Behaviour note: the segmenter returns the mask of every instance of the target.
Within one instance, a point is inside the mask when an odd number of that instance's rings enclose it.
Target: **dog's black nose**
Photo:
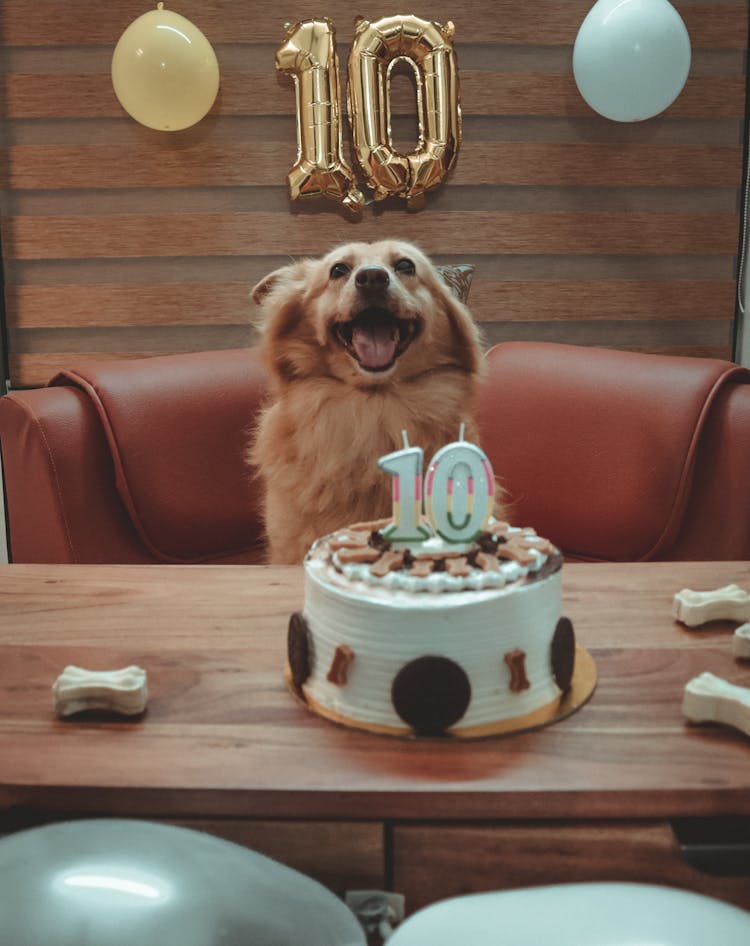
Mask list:
[[[381,291],[387,288],[390,281],[389,273],[383,266],[367,266],[361,268],[356,272],[355,281],[357,288],[367,291]]]

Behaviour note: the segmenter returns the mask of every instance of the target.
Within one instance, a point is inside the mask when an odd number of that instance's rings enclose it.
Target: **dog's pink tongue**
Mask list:
[[[361,364],[368,368],[382,368],[388,366],[393,360],[397,343],[397,338],[392,326],[385,323],[375,323],[367,326],[354,328],[352,335],[352,345]]]

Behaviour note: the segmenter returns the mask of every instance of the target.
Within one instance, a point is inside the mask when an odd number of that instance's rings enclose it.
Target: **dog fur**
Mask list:
[[[458,438],[461,423],[466,423],[466,439],[478,441],[474,417],[477,384],[483,363],[478,329],[467,307],[455,297],[429,259],[413,244],[390,240],[370,244],[353,242],[336,248],[321,259],[306,259],[272,272],[253,289],[253,299],[260,307],[263,359],[271,380],[270,400],[260,417],[248,458],[261,479],[269,560],[273,563],[300,563],[313,540],[349,523],[386,517],[392,512],[392,479],[376,465],[379,457],[403,447],[402,429],[411,444],[423,448],[425,466],[438,448]]]

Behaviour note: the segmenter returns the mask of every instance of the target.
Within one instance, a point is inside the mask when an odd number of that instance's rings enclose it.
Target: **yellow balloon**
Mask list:
[[[112,60],[112,80],[116,96],[127,113],[138,122],[150,128],[163,131],[176,131],[192,126],[207,114],[215,100],[219,85],[219,68],[214,50],[204,35],[192,22],[178,14],[163,9],[159,2],[158,9],[145,13],[130,24],[116,45]]]

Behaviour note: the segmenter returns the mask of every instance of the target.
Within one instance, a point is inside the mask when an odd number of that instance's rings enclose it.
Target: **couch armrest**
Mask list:
[[[146,563],[152,560],[139,543],[115,490],[112,462],[95,410],[83,393],[75,388],[61,388],[53,391],[45,389],[15,392],[0,398],[0,446],[2,450],[7,504],[10,560],[14,562],[49,562],[56,563],[101,562]]]
[[[15,392],[0,399],[0,442],[3,452],[8,503],[11,560],[17,562],[257,562],[264,559],[264,546],[256,492],[243,453],[253,420],[265,394],[265,375],[254,350],[231,350],[92,364],[57,375],[46,389]]]
[[[750,559],[750,505],[747,490],[750,474],[750,372],[728,362],[711,359],[653,355],[547,343],[513,342],[500,344],[488,353],[487,377],[480,397],[480,425],[483,443],[501,483],[507,488],[508,517],[518,524],[531,525],[554,541],[570,559],[617,561],[664,559]]]

